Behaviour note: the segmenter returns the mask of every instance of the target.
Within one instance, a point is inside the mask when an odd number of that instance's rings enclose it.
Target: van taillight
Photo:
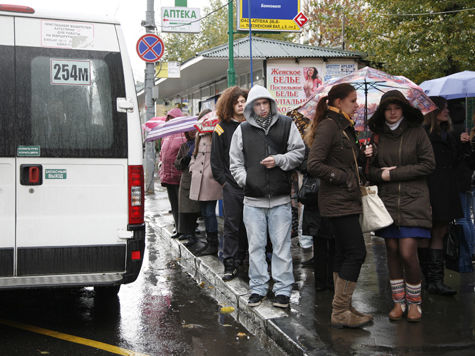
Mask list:
[[[138,165],[136,166],[128,166],[128,189],[129,211],[129,224],[142,224],[144,221],[144,174],[142,165]]]
[[[33,14],[35,11],[33,8],[25,6],[13,5],[4,4],[0,4],[0,11],[14,12],[25,13]]]

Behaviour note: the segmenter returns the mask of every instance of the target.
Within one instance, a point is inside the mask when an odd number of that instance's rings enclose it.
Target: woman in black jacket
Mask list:
[[[460,142],[470,141],[467,133],[462,133],[459,138],[453,134],[446,100],[441,97],[430,97],[439,108],[425,115],[425,127],[428,133],[433,149],[436,162],[436,170],[428,177],[428,181],[432,211],[432,220],[433,224],[431,232],[432,239],[419,242],[419,257],[422,271],[426,280],[426,287],[430,293],[444,295],[453,295],[457,292],[444,284],[444,255],[443,251],[444,239],[447,233],[449,222],[463,216],[456,174],[456,168],[460,160]]]

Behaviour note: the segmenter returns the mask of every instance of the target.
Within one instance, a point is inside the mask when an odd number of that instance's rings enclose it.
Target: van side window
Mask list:
[[[14,85],[15,81],[14,72],[14,50],[12,46],[5,46],[1,45],[0,50],[0,129],[1,136],[0,143],[0,157],[11,157],[15,156],[16,149],[15,142],[15,94]]]
[[[17,71],[16,86],[24,96],[20,96],[17,106],[21,127],[17,145],[32,145],[41,147],[41,157],[123,158],[127,156],[127,116],[116,111],[116,98],[125,96],[125,90],[120,53],[40,48],[16,47]]]
[[[43,149],[98,149],[110,148],[113,142],[113,123],[111,86],[107,64],[102,60],[90,60],[90,83],[86,85],[64,84],[50,84],[51,70],[53,76],[57,77],[62,65],[56,64],[60,69],[50,68],[50,57],[39,56],[33,59],[31,63],[31,111],[32,141]],[[68,70],[68,62],[64,61],[63,66]],[[60,72],[60,76],[65,74]]]

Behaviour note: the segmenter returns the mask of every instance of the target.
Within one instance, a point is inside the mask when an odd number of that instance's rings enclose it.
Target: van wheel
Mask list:
[[[107,298],[116,297],[120,289],[121,285],[117,285],[115,286],[95,286],[94,289],[96,297],[103,298]]]

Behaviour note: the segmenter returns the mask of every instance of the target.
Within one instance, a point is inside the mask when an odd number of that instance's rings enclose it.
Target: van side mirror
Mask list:
[[[134,107],[132,103],[133,102],[131,102],[125,98],[117,98],[117,111],[120,112],[127,113],[131,113],[134,111]]]

